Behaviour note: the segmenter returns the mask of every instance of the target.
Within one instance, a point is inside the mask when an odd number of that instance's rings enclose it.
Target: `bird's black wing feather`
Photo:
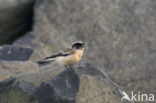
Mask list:
[[[70,48],[66,48],[64,52],[60,53],[57,53],[49,57],[44,58],[46,59],[53,58],[64,56],[67,56],[73,54],[75,52]]]
[[[50,58],[54,58],[62,56],[68,56],[69,54],[62,53],[58,53],[49,57],[46,57],[45,60]]]
[[[41,64],[46,64],[50,62],[51,60],[48,61],[48,59],[51,59],[59,57],[67,56],[73,54],[74,52],[72,49],[68,48],[63,52],[61,53],[57,53],[49,57],[46,57],[45,59],[38,62],[36,63]]]

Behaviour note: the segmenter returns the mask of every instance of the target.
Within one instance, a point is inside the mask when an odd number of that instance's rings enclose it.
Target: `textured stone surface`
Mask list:
[[[97,69],[98,68],[89,63],[85,63],[81,65],[80,66],[76,66],[72,69],[67,69],[63,72],[64,68],[61,67],[56,65],[50,65],[54,67],[52,68],[44,67],[40,67],[41,70],[34,69],[35,71],[30,70],[28,71],[23,72],[23,74],[13,78],[13,77],[6,80],[1,81],[0,84],[0,101],[2,101],[2,103],[51,103],[95,103],[95,101],[98,103],[107,103],[105,102],[114,103],[133,103],[127,100],[121,101],[121,98],[124,96],[120,87],[107,77],[104,73]],[[50,72],[46,74],[45,75],[45,72]],[[46,79],[44,76],[46,75]],[[50,71],[47,70],[49,69]]]
[[[69,44],[76,40],[84,40],[87,44],[84,56],[82,61],[90,61],[98,66],[103,68],[112,79],[122,86],[126,92],[131,93],[131,91],[145,93],[153,93],[156,95],[155,90],[156,92],[155,83],[156,85],[155,78],[156,69],[155,71],[156,63],[156,34],[155,36],[156,28],[156,0],[131,0],[133,1],[125,0],[64,0],[37,0],[35,7],[34,26],[32,32],[25,36],[17,40],[13,45],[19,45],[27,48],[31,48],[35,51],[30,58],[33,62],[41,59],[54,53],[61,49],[64,49]],[[41,81],[50,80],[48,78],[57,73],[52,73],[48,68],[46,72],[41,72],[44,74],[40,77],[38,73],[34,75],[30,72],[32,76],[27,76],[28,80],[30,80],[26,82],[32,82],[36,81],[41,80],[40,82],[36,82],[35,85],[39,85]],[[91,80],[93,84],[97,84],[94,78],[86,76],[82,76],[83,80],[81,81],[87,81]],[[83,92],[87,93],[92,89],[88,89]],[[83,89],[86,86],[79,86]],[[83,82],[81,83],[87,85],[87,83]],[[33,79],[37,77],[39,79]],[[97,86],[101,88],[101,85]],[[82,99],[81,101],[87,101]],[[49,77],[47,75],[50,73]],[[32,79],[33,75],[35,77]],[[95,88],[97,91],[99,89]]]
[[[39,51],[45,51],[48,53],[42,55],[47,55],[55,52],[61,48],[61,49],[68,44],[75,40],[83,40],[87,42],[88,46],[87,50],[87,54],[85,54],[85,58],[100,65],[100,66],[105,67],[108,71],[116,69],[140,68],[142,67],[139,66],[143,64],[147,66],[154,67],[155,61],[156,49],[156,39],[155,41],[156,35],[155,36],[156,28],[156,20],[155,16],[156,16],[155,10],[156,4],[155,0],[135,0],[131,1],[127,0],[91,0],[93,1],[87,0],[43,0],[45,1],[38,0],[35,9],[35,20],[33,33],[34,35],[40,43],[39,44],[43,49]]]
[[[153,69],[147,68],[141,68],[137,70],[133,68],[131,69],[127,69],[115,71],[115,70],[110,72],[109,75],[112,80],[116,81],[116,83],[118,83],[130,96],[132,91],[136,93],[140,92],[141,94],[145,93],[148,94],[152,94],[156,95],[156,91],[154,90],[156,90],[155,86],[156,82],[156,70],[154,67]],[[151,103],[146,101],[145,101],[142,101],[138,102],[135,103]]]
[[[4,62],[0,62],[0,81],[3,80],[4,80],[10,77],[15,77],[20,75],[20,74],[30,70],[35,70],[39,67],[38,66],[37,64],[30,61],[24,62],[14,61],[10,62],[6,62],[2,61]]]
[[[9,81],[13,83],[11,84],[10,82],[10,85],[7,85],[7,88],[1,92],[0,93],[0,97],[1,103],[22,103],[20,102],[25,103],[38,103],[34,100],[32,100],[30,99],[31,95],[28,93],[31,93],[33,91],[34,87],[34,85],[30,83],[23,81],[22,81],[14,82],[16,81],[12,82],[13,80],[11,80]],[[16,78],[14,78],[12,79],[16,80]],[[4,81],[2,82],[7,82],[5,81]]]
[[[9,86],[10,86],[15,82],[16,78],[11,77],[5,80],[0,82],[0,93],[2,93],[4,91],[8,90]]]
[[[65,68],[55,64],[42,67],[37,67],[39,66],[35,63],[30,62],[32,61],[25,62],[21,62],[17,61],[19,62],[1,62],[0,65],[0,103],[38,103],[36,99],[34,99],[33,93],[35,88],[39,86],[42,82],[45,82],[52,79],[61,72],[65,69]]]
[[[33,52],[33,50],[29,48],[25,48],[18,46],[4,45],[2,46],[0,46],[0,61],[25,61],[29,59]]]
[[[108,103],[106,102],[113,103],[128,103],[128,101],[121,101],[121,97],[123,96],[121,89],[113,82],[103,73],[95,67],[92,65],[88,63],[85,63],[84,65],[78,66],[73,69],[68,69],[63,72],[57,76],[52,80],[43,83],[36,89],[34,94],[39,101],[39,103],[96,103]]]
[[[16,40],[13,44],[14,46],[18,46],[26,48],[30,48],[34,50],[34,51],[31,57],[30,58],[31,60],[36,62],[37,61],[41,60],[41,59],[45,58],[45,55],[43,54],[47,54],[45,50],[44,52],[44,48],[39,46],[41,43],[42,42],[37,41],[36,38],[32,33],[33,32],[30,32],[28,33],[24,36]]]
[[[33,9],[34,1],[36,0],[0,0],[0,29],[1,27],[0,32],[0,44],[8,43],[12,43],[12,41],[16,38],[21,35],[22,35],[26,34],[24,33],[30,30],[31,29],[32,21]]]

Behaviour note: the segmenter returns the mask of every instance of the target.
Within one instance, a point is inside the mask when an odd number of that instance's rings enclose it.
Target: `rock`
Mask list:
[[[36,43],[35,45],[35,36],[31,33],[33,32],[28,32],[27,34],[21,37],[14,42],[13,45],[18,46],[20,46],[30,48],[38,48],[37,45]]]
[[[30,70],[33,70],[34,71],[38,69],[38,65],[37,64],[30,61],[23,62],[15,61],[10,62],[4,61],[2,62],[0,62],[0,81],[4,80],[10,77],[18,77],[20,74]]]
[[[156,79],[156,72],[155,68],[149,68],[146,67],[142,68],[138,69],[138,70],[134,68],[130,69],[119,70],[117,71],[118,70],[114,71],[116,70],[110,72],[109,75],[110,78],[120,85],[120,87],[124,88],[126,92],[130,95],[131,95],[132,91],[135,93],[141,92],[139,93],[144,94],[152,94],[156,95],[155,89]],[[140,103],[146,103],[146,101],[142,102]]]
[[[29,97],[30,97],[29,92],[31,92],[34,88],[34,86],[30,83],[24,81],[20,81],[20,82],[15,83],[17,82],[15,82],[7,88],[7,90],[0,93],[0,99],[2,102],[3,103],[22,103],[20,102],[25,103],[38,103],[33,100],[30,100]]]
[[[14,80],[16,81],[10,80],[11,81],[10,85],[7,85],[8,88],[3,89],[3,90],[0,94],[0,100],[4,103],[56,103],[96,103],[103,103],[108,102],[112,103],[116,102],[121,103],[133,103],[127,100],[121,101],[121,99],[123,95],[122,91],[119,86],[114,83],[113,81],[108,78],[108,76],[99,70],[96,67],[89,63],[85,63],[79,66],[76,66],[72,69],[68,69],[62,72],[57,73],[57,75],[52,74],[49,78],[49,79],[41,81],[40,80],[35,74],[38,73],[39,75],[39,71],[32,72],[30,73],[26,73],[22,76],[20,76]],[[51,69],[51,72],[48,73],[55,73],[59,69],[64,70],[60,68],[56,68],[58,69]],[[0,82],[0,84],[6,84],[7,84],[8,80],[6,81]],[[33,83],[37,81],[40,81],[40,85],[35,85],[37,84]],[[40,73],[41,74],[48,69],[44,68]],[[28,77],[30,78],[32,79],[28,79]],[[29,75],[32,74],[34,75]],[[1,89],[1,85],[0,86]]]
[[[107,77],[108,76],[104,74],[95,67],[92,65],[88,63],[87,63],[82,66],[72,69],[68,69],[61,73],[52,80],[43,83],[35,90],[35,94],[40,103],[96,103],[107,103],[105,102],[113,103],[117,102],[119,103],[123,103],[121,100],[122,95],[123,95],[119,87]]]
[[[14,46],[18,46],[26,48],[30,48],[34,50],[33,54],[31,55],[30,60],[34,61],[35,62],[40,60],[46,57],[44,56],[46,55],[43,55],[47,53],[43,50],[42,49],[44,48],[39,46],[40,42],[36,40],[36,37],[31,33],[33,32],[30,32],[28,33],[24,36],[16,40],[13,44]]]
[[[0,44],[8,43],[12,43],[14,39],[20,36],[25,34],[26,32],[31,30],[32,24],[33,7],[34,3],[35,0],[0,0],[0,12],[1,10],[0,17]]]
[[[43,82],[50,80],[60,73],[60,72],[64,70],[64,68],[58,65],[54,64],[48,65],[49,66],[39,67],[36,63],[30,62],[32,61],[22,62],[17,61],[15,62],[1,62],[0,65],[1,66],[0,69],[0,101],[2,101],[2,103],[38,103],[36,99],[34,99],[33,93],[35,88],[37,87]],[[6,79],[8,80],[5,80]]]
[[[41,82],[49,80],[53,77],[54,77],[59,73],[65,69],[65,68],[56,64],[52,64],[45,66],[39,67],[38,64],[35,63],[31,61],[26,61],[22,62],[18,61],[10,61],[12,62],[4,61],[0,61],[0,81],[7,79],[11,77],[19,78],[28,82],[30,82],[34,84],[35,85],[39,85]],[[61,69],[58,69],[59,68]]]
[[[2,81],[0,83],[0,93],[8,89],[9,87],[10,86],[15,82],[16,78],[13,78],[11,77],[7,79],[8,80]]]
[[[105,67],[106,71],[110,71],[114,69],[133,68],[131,67],[140,68],[141,63],[152,66],[151,64],[153,61],[151,54],[156,55],[156,39],[155,41],[156,35],[155,36],[156,29],[153,28],[156,26],[156,20],[155,15],[156,17],[155,8],[156,2],[153,0],[135,0],[131,1],[127,0],[120,0],[116,1],[112,0],[91,0],[93,1],[87,0],[77,0],[73,1],[65,0],[43,0],[45,1],[38,0],[35,5],[34,26],[32,33],[35,36],[39,46],[45,49],[40,49],[39,52],[44,52],[46,56],[51,54],[65,47],[69,44],[76,40],[83,40],[87,43],[86,50],[85,59],[100,65],[101,67]]]
[[[28,60],[31,55],[32,55],[33,51],[33,50],[29,48],[25,48],[18,46],[4,45],[2,46],[0,46],[0,61],[24,61]]]
[[[19,76],[19,79],[27,82],[31,83],[37,87],[38,86],[43,82],[48,81],[52,79],[60,73],[65,69],[65,67],[55,64],[51,64],[46,66],[36,68],[36,69],[29,70],[25,72],[21,73],[23,74]]]

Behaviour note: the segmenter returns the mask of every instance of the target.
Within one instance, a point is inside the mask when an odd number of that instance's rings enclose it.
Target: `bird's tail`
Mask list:
[[[37,62],[39,65],[43,65],[48,64],[51,62],[55,62],[55,58],[45,58],[45,59]]]

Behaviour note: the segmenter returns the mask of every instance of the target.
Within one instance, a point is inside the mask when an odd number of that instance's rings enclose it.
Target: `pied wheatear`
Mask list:
[[[84,52],[84,49],[85,43],[83,42],[78,41],[80,42],[74,42],[71,47],[64,50],[63,52],[57,53],[49,57],[46,57],[45,59],[38,62],[40,64],[48,63],[52,62],[56,62],[63,65],[67,68],[71,68],[71,66],[79,62],[81,59]]]

